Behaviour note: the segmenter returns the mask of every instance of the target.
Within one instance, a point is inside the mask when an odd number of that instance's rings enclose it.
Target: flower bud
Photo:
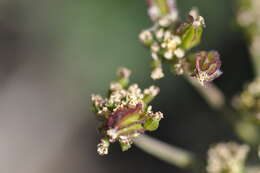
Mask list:
[[[155,67],[151,73],[151,77],[153,80],[157,80],[163,78],[164,76],[164,75],[163,71],[161,67],[156,67],[156,69]]]
[[[203,17],[199,15],[198,9],[194,8],[189,12],[189,14],[188,19],[189,17],[189,23],[193,25],[195,27],[201,27],[199,26],[205,27],[206,25],[205,26],[205,21]]]
[[[97,146],[98,150],[97,148],[97,151],[99,155],[104,155],[108,154],[109,141],[105,138],[101,139],[101,141]]]
[[[153,86],[151,86],[148,88],[144,90],[144,99],[143,99],[145,103],[147,103],[151,102],[154,98],[155,97],[157,96],[160,91],[160,88],[152,85]]]
[[[142,31],[139,35],[139,39],[144,45],[148,46],[152,44],[153,40],[153,36],[151,32],[147,30]]]
[[[131,74],[131,71],[128,69],[124,67],[120,67],[119,69],[118,67],[117,74],[118,82],[115,82],[121,85],[122,87],[126,87],[127,86],[129,82],[129,78]]]
[[[148,10],[148,14],[153,22],[158,22],[161,26],[166,27],[170,25],[171,23],[176,21],[178,17],[178,12],[176,8],[176,4],[175,0],[147,0],[147,3],[149,7]]]

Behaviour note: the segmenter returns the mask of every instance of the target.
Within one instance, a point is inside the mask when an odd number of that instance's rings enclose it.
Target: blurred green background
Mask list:
[[[95,117],[90,111],[90,94],[95,93],[105,94],[111,80],[115,79],[115,72],[118,66],[125,66],[133,70],[132,81],[139,83],[143,88],[155,82],[148,77],[150,72],[149,64],[151,59],[149,53],[138,41],[138,33],[151,25],[146,10],[146,4],[140,0],[113,0],[105,1],[83,0],[0,0],[0,7],[0,151],[0,172],[25,173],[84,173],[88,172],[92,173],[111,172],[116,173],[127,172],[187,172],[171,166],[148,155],[136,148],[124,153],[120,152],[118,145],[113,145],[107,157],[101,157],[96,154],[96,148],[99,138],[96,128],[97,123]],[[166,78],[156,82],[155,84],[161,87],[161,93],[152,104],[155,109],[164,112],[166,117],[162,122],[159,130],[151,134],[156,137],[171,144],[190,149],[205,158],[207,148],[213,143],[222,141],[237,140],[230,127],[223,117],[212,111],[199,95],[182,77],[178,77],[167,72]],[[225,93],[229,99],[242,89],[243,83],[251,79],[253,75],[246,45],[243,35],[235,25],[235,0],[192,0],[178,0],[178,6],[183,20],[190,9],[195,6],[199,8],[201,13],[205,18],[207,27],[205,30],[202,43],[198,49],[211,50],[219,50],[222,59],[224,75],[217,79],[216,83]]]

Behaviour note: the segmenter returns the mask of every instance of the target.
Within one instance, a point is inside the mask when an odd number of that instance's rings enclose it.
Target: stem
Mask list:
[[[211,107],[215,110],[221,110],[225,105],[225,99],[224,95],[220,89],[219,89],[213,84],[212,83],[207,86],[207,88],[204,87],[199,84],[196,80],[189,76],[185,75],[185,79],[194,87]]]
[[[255,42],[259,42],[259,40],[253,38],[255,37],[259,37],[259,34],[256,35],[252,36],[253,40],[253,42],[250,47],[251,58],[254,70],[255,75],[256,77],[260,77],[260,52],[259,48],[254,47],[253,45],[258,43],[253,43]]]
[[[259,128],[255,125],[250,122],[246,121],[247,120],[240,119],[240,116],[238,116],[237,112],[231,108],[225,105],[225,99],[223,94],[217,87],[212,84],[211,84],[206,88],[200,85],[197,81],[192,78],[188,76],[184,76],[190,84],[195,88],[211,107],[219,113],[222,114],[225,119],[229,122],[237,136],[244,141],[252,146],[257,146],[258,143],[259,145],[260,137],[259,132]],[[260,72],[260,68],[258,71]]]
[[[203,168],[205,167],[203,163],[203,162],[198,161],[198,158],[193,155],[193,153],[184,150],[179,148],[165,143],[153,138],[146,135],[141,135],[143,136],[138,137],[134,142],[135,145],[146,152],[154,156],[159,159],[164,161],[172,165],[174,165],[181,168],[191,169],[197,172],[205,172]]]

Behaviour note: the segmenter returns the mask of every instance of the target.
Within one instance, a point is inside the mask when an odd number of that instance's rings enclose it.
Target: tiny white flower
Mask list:
[[[157,39],[159,40],[163,39],[164,35],[164,29],[161,28],[160,30],[159,28],[158,32],[157,30],[155,34]]]
[[[139,35],[139,38],[141,42],[146,43],[147,43],[153,40],[153,36],[151,32],[147,30],[142,31]]]
[[[164,57],[169,60],[173,58],[173,54],[172,51],[167,51],[164,53]]]
[[[174,53],[175,54],[177,58],[183,58],[185,54],[184,50],[180,48],[179,48],[175,50]]]
[[[160,49],[160,47],[158,43],[156,42],[152,44],[151,47],[151,51],[154,52],[158,52]]]
[[[144,90],[144,94],[149,95],[153,97],[155,97],[157,94],[158,96],[158,94],[160,90],[159,88],[153,85],[148,88]]]
[[[109,142],[103,139],[101,141],[97,146],[97,151],[99,155],[107,155],[108,153]]]
[[[151,78],[155,80],[159,79],[164,77],[164,74],[161,67],[158,67],[154,69],[151,74]]]
[[[159,60],[159,57],[157,53],[152,52],[151,54],[152,58],[152,59],[156,61],[157,60]]]
[[[191,15],[193,19],[193,24],[195,27],[204,26],[205,26],[205,21],[203,17],[199,15],[198,10],[195,8],[193,8],[189,13],[190,17]]]

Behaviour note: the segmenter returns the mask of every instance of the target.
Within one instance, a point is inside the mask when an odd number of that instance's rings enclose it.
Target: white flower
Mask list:
[[[150,113],[149,116],[150,116],[156,120],[162,120],[160,119],[164,118],[163,113],[159,112],[154,112],[156,113]]]
[[[144,90],[144,94],[147,95],[151,95],[149,96],[156,97],[154,96],[158,95],[159,91],[160,91],[159,87],[157,87],[153,85],[148,88]]]
[[[116,82],[112,82],[110,85],[110,90],[112,91],[121,90],[122,89],[122,85],[120,83]]]
[[[139,35],[139,37],[140,41],[146,44],[153,40],[153,36],[151,32],[147,30],[142,31]]]
[[[184,50],[180,48],[179,48],[175,50],[174,53],[175,54],[177,58],[183,58],[185,54]]]
[[[173,54],[172,51],[167,51],[164,53],[164,57],[169,60],[173,58]]]
[[[157,30],[155,34],[157,39],[159,40],[163,39],[164,35],[164,29],[160,28],[162,29]]]
[[[190,17],[191,15],[193,19],[193,26],[197,27],[201,26],[205,26],[205,21],[203,17],[199,15],[198,10],[195,8],[193,8],[189,13]]]
[[[154,69],[151,74],[151,78],[155,80],[159,79],[164,77],[164,74],[161,67],[158,67]]]
[[[157,61],[158,59],[159,61],[159,57],[157,53],[152,52],[151,55],[153,60]]]
[[[119,67],[121,68],[118,68],[117,72],[117,76],[121,78],[129,78],[131,74],[131,70],[128,69],[124,67]]]
[[[104,139],[101,139],[101,141],[97,146],[97,151],[99,155],[107,155],[108,153],[109,142]]]
[[[246,145],[239,145],[235,143],[229,143],[222,143],[218,144],[210,149],[208,153],[209,159],[208,157],[208,162],[207,171],[210,173],[220,173],[224,172],[229,173],[238,173],[242,171],[247,154],[250,148]]]
[[[154,42],[151,46],[151,51],[156,53],[157,52],[160,50],[160,47],[158,43],[156,42]]]

